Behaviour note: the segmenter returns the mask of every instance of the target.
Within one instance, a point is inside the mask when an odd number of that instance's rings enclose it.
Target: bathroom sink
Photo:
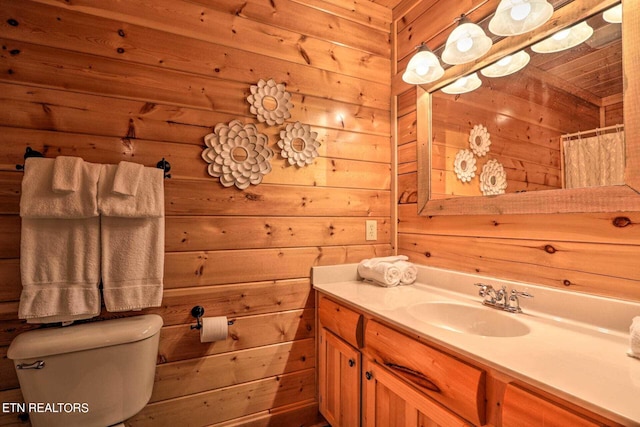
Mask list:
[[[444,329],[456,332],[491,337],[515,337],[528,334],[530,330],[528,326],[516,318],[514,314],[503,312],[484,306],[474,306],[445,302],[428,302],[418,304],[408,307],[408,313],[417,320]]]

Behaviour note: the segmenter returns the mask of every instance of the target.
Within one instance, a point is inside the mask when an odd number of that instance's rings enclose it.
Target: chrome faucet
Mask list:
[[[484,298],[481,304],[494,308],[503,310],[514,313],[522,313],[518,297],[532,298],[534,296],[526,292],[522,292],[512,289],[510,293],[506,290],[506,285],[497,290],[491,285],[480,283],[475,283],[474,285],[480,288],[479,295]]]

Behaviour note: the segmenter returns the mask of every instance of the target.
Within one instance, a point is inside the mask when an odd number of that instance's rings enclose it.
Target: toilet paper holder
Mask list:
[[[202,327],[201,319],[204,314],[205,310],[202,306],[195,306],[191,309],[191,313],[192,317],[196,318],[197,322],[197,324],[195,325],[191,325],[189,329],[193,329],[200,330]],[[226,323],[230,326],[234,324],[236,320],[230,320]]]

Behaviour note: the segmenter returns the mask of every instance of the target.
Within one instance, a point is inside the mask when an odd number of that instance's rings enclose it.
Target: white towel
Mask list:
[[[385,258],[373,258],[371,259],[365,259],[358,264],[357,271],[358,273],[363,279],[371,281],[379,285],[387,287],[397,286],[400,282],[401,276],[401,270],[392,262],[381,260]]]
[[[99,315],[101,309],[99,288],[100,276],[100,218],[96,217],[81,219],[40,219],[22,218],[21,235],[21,254],[20,261],[22,288],[19,307],[19,319],[27,319],[28,323],[52,323],[91,318]]]
[[[121,161],[118,165],[115,173],[112,191],[117,194],[127,196],[135,196],[137,192],[143,172],[144,166],[136,163]]]
[[[74,192],[79,190],[82,178],[82,166],[84,162],[81,158],[77,157],[63,156],[59,156],[54,159],[53,175],[51,183],[53,191],[57,193],[65,193]]]
[[[632,323],[630,327],[630,346],[629,350],[628,355],[633,357],[640,358],[640,316],[637,316],[632,319]]]
[[[100,177],[98,196],[99,209],[102,215],[101,226],[103,296],[107,310],[113,312],[133,310],[160,306],[163,292],[164,252],[164,175],[162,170],[155,168],[144,168],[136,194],[132,197],[113,194],[112,189],[116,166],[110,165],[103,165]]]
[[[54,193],[52,186],[54,159],[27,158],[20,204],[21,220],[21,256],[20,261],[22,288],[19,309],[19,318],[26,319],[30,323],[44,323],[63,322],[94,317],[100,313],[100,296],[98,287],[100,280],[100,220],[98,216],[96,196],[99,165],[81,162],[78,190],[71,193]]]
[[[65,193],[54,193],[52,186],[53,172],[55,160],[46,158],[27,158],[25,162],[24,174],[21,189],[20,216],[28,218],[88,218],[98,216],[97,203],[97,186],[100,169],[99,165],[82,162],[80,168],[80,184],[77,191]]]
[[[114,180],[118,166],[114,165],[102,165],[98,185],[98,209],[101,215],[105,216],[139,218],[146,217],[151,218],[155,218],[164,216],[164,174],[163,170],[156,168],[144,167],[140,179],[135,197],[126,196],[113,192]]]
[[[400,285],[407,285],[412,284],[416,281],[417,277],[418,270],[416,266],[412,263],[404,260],[400,260],[393,263],[400,269],[401,273]]]

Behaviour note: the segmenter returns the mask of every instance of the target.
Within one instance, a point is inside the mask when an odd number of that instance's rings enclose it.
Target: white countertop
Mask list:
[[[501,280],[429,267],[419,266],[418,281],[412,285],[387,288],[359,280],[356,263],[336,266],[313,267],[312,279],[314,288],[373,315],[381,317],[389,322],[536,386],[625,425],[640,426],[640,360],[627,356],[629,345],[629,327],[634,316],[640,316],[640,304],[614,299],[558,290],[526,283]],[[500,337],[474,335],[448,330],[416,318],[408,308],[424,302],[452,302],[490,310],[505,316],[513,316],[529,328],[529,333],[520,336]],[[512,314],[482,306],[478,290],[473,284],[478,282],[490,284],[497,288],[503,285],[533,294],[534,299],[521,299],[522,314]]]

